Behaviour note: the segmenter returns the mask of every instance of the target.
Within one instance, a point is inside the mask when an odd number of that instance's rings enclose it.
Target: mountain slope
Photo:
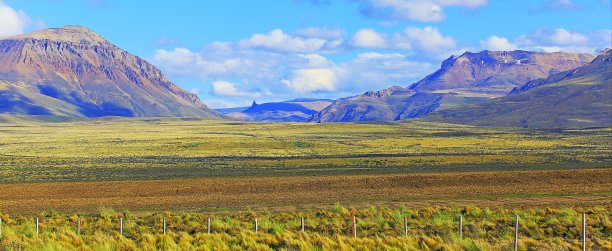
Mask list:
[[[547,77],[551,74],[572,69],[589,63],[595,56],[588,54],[562,53],[543,53],[520,51],[503,52],[489,51],[484,51],[477,53],[467,52],[458,57],[451,57],[443,62],[439,70],[406,88],[395,87],[377,92],[370,92],[357,96],[339,100],[313,117],[313,121],[322,122],[337,122],[387,120],[397,120],[424,116],[436,110],[445,109],[467,104],[482,103],[494,98],[505,96],[508,92],[530,80]]]
[[[280,102],[274,102],[259,104],[253,102],[252,106],[244,109],[241,111],[237,112],[230,110],[226,115],[232,118],[247,121],[262,121],[285,122],[304,122],[309,120],[312,116],[328,106],[333,102],[332,100],[320,99],[297,99],[293,100]]]
[[[488,126],[502,126],[540,128],[574,128],[597,127],[612,127],[612,51],[608,49],[602,53],[588,65],[564,72],[551,75],[547,78],[531,81],[511,92],[508,96],[500,98],[481,104],[439,111],[423,119],[432,121]]]
[[[165,78],[161,71],[141,58],[134,56],[110,43],[89,29],[78,26],[67,26],[62,28],[48,29],[22,35],[0,39],[0,113],[47,115],[59,115],[83,117],[118,116],[198,116],[218,118],[220,115],[203,104],[198,97],[181,89]]]

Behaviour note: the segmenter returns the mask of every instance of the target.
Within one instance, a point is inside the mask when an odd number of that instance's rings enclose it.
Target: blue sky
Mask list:
[[[248,105],[255,99],[259,102],[287,100],[301,97],[338,98],[396,85],[407,86],[437,69],[443,59],[468,51],[521,49],[547,52],[566,51],[594,53],[606,47],[611,47],[612,6],[610,0],[396,0],[260,0],[189,1],[37,0],[0,0],[0,37],[13,35],[47,27],[60,27],[66,25],[82,25],[90,28],[120,47],[147,60],[160,68],[178,85],[197,94],[212,108]]]

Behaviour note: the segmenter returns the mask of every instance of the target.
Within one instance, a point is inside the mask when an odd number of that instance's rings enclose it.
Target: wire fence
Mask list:
[[[97,232],[116,233],[118,238],[131,238],[131,234],[125,235],[124,230],[132,231],[159,232],[164,235],[170,234],[176,231],[181,232],[215,234],[220,233],[233,234],[243,231],[251,231],[256,234],[262,232],[274,232],[276,227],[281,226],[282,231],[309,232],[340,234],[349,235],[353,238],[364,238],[382,235],[408,236],[420,229],[427,230],[428,224],[412,224],[410,215],[402,215],[402,228],[398,229],[395,224],[390,224],[374,219],[370,219],[367,224],[359,224],[367,220],[352,210],[349,219],[340,219],[341,224],[337,224],[336,229],[329,230],[329,221],[338,222],[337,218],[314,217],[310,219],[304,216],[296,218],[290,222],[276,222],[272,219],[264,219],[265,223],[262,230],[261,217],[251,217],[252,226],[243,218],[221,217],[217,218],[210,216],[205,218],[204,223],[190,229],[182,224],[173,224],[173,218],[163,216],[150,219],[136,218],[131,222],[129,217],[121,216],[114,218],[106,219],[110,225],[101,223],[101,219],[96,217],[89,218],[81,216],[62,221],[54,217],[48,220],[43,217],[31,218],[36,236],[44,232],[52,232],[63,226],[73,226],[77,235],[88,234],[93,234]],[[452,225],[446,225],[446,234],[456,235],[459,239],[468,238],[475,232],[468,219],[462,215],[458,215],[452,219]],[[516,213],[512,223],[501,227],[513,232],[513,240],[514,250],[518,250],[520,241],[523,228],[520,217]],[[580,223],[574,226],[580,233],[579,240],[583,251],[588,248],[587,214],[583,212],[581,216]],[[27,222],[14,222],[8,225],[22,226],[22,230],[27,231],[29,227]],[[3,238],[3,229],[7,226],[0,216],[0,238]],[[485,230],[497,227],[490,224],[484,224]],[[215,228],[215,224],[219,225],[223,223],[223,227]],[[214,221],[218,219],[221,223]],[[377,222],[382,224],[371,224]]]

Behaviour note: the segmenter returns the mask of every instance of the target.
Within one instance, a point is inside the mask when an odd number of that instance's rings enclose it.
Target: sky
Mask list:
[[[612,0],[315,0],[223,0],[126,1],[118,0],[0,0],[0,38],[40,29],[76,25],[86,26],[121,48],[146,60],[158,67],[177,85],[197,95],[211,108],[249,106],[256,99],[258,103],[288,100],[298,98],[324,98],[335,99],[387,88],[394,85],[408,86],[438,69],[442,61],[453,55],[486,50],[525,50],[545,52],[561,51],[595,53],[612,46]]]

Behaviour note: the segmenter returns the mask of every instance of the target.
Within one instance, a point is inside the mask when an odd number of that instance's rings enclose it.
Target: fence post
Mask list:
[[[258,220],[259,219],[255,218],[255,233],[259,232],[258,231]]]
[[[517,213],[515,223],[515,230],[514,247],[514,251],[518,251],[518,240],[519,224],[519,217]]]
[[[164,216],[163,218],[163,233],[165,236],[166,232],[166,220]]]
[[[120,217],[120,236],[123,236],[123,219],[124,218]]]
[[[77,218],[77,235],[80,235],[81,223],[81,219],[79,218],[81,217]]]
[[[406,216],[404,216],[404,224],[405,236],[408,236],[408,217]]]
[[[459,222],[459,236],[461,240],[463,237],[463,217],[464,216],[460,215]]]
[[[586,251],[586,216],[585,212],[583,212],[582,219],[582,250],[585,251]]]
[[[207,229],[209,235],[211,232],[211,219],[212,218],[208,217],[208,228]]]
[[[304,217],[301,217],[301,231],[304,232],[305,230],[305,222]]]
[[[37,216],[36,221],[36,233],[38,236],[39,232],[39,219]]]
[[[357,232],[356,220],[355,209],[353,209],[352,212],[353,223],[352,226],[353,237],[356,238],[357,238],[357,234],[356,230]]]

